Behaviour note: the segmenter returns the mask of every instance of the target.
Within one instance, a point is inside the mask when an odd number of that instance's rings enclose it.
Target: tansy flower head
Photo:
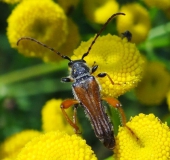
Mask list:
[[[169,128],[166,123],[161,123],[161,121],[156,117],[152,114],[147,115],[141,114],[138,115],[133,118],[127,123],[125,127],[120,127],[119,130],[118,134],[116,138],[116,145],[114,149],[115,157],[116,160],[165,160],[169,159],[170,155],[170,132]]]
[[[149,18],[149,14],[147,10],[139,4],[137,3],[131,3],[133,4],[128,4],[121,7],[120,12],[122,12],[126,14],[126,15],[127,16],[122,18],[121,16],[117,17],[117,29],[120,34],[127,30],[129,30],[132,34],[132,42],[139,43],[145,40],[146,39],[150,29],[151,23]]]
[[[118,10],[119,5],[118,4],[115,0],[85,0],[84,3],[84,11],[88,19],[93,22],[101,24],[104,24],[107,20],[112,14],[117,12]]]
[[[147,6],[148,5],[150,7],[156,7],[164,10],[168,9],[169,6],[170,8],[170,0],[160,0],[162,1],[158,0],[143,0]]]
[[[35,0],[26,0],[22,2],[13,10],[13,11],[11,15],[9,16],[8,20],[7,35],[10,43],[13,48],[17,48],[19,52],[27,56],[41,57],[44,61],[56,61],[56,59],[61,59],[58,55],[39,45],[37,43],[25,40],[20,41],[19,46],[16,45],[17,40],[22,37],[31,37],[36,39],[48,45],[57,49],[58,48],[66,41],[66,37],[68,33],[67,22],[67,20],[63,10],[57,4],[50,0],[45,0],[41,1]]]
[[[90,147],[84,142],[86,141],[82,139],[76,135],[74,135],[70,136],[62,132],[57,131],[55,132],[49,132],[43,135],[33,139],[33,140],[26,144],[25,146],[19,154],[16,160],[43,160],[41,159],[50,160],[97,160],[97,159]]]
[[[88,56],[87,55],[84,59],[87,63],[89,67],[93,66],[95,61],[96,65],[98,65],[98,69],[94,72],[95,77],[96,76],[100,73],[104,72],[108,74],[114,83],[113,85],[107,76],[102,78],[97,78],[98,81],[101,86],[101,92],[103,96],[109,96],[116,97],[124,93],[132,88],[136,86],[137,82],[139,82],[141,78],[141,74],[143,69],[143,61],[140,54],[135,45],[129,42],[128,42],[126,38],[122,39],[120,37],[113,35],[115,36],[113,36],[109,34],[108,35],[99,37],[96,41],[91,50]],[[94,38],[92,38],[86,42],[82,42],[80,46],[74,51],[74,55],[72,58],[73,60],[77,59],[81,59],[82,55],[87,52],[89,46]]]
[[[135,89],[137,97],[140,101],[141,103],[149,105],[157,105],[161,103],[165,97],[169,89],[170,85],[170,76],[164,65],[165,64],[163,64],[159,62],[148,62],[147,61],[146,66],[143,79],[142,80],[138,85],[136,89]]]
[[[51,99],[53,100],[49,100],[45,105],[42,110],[42,129],[47,132],[50,131],[58,130],[68,132],[66,133],[72,134],[74,133],[73,129],[66,120],[65,120],[61,110],[60,106],[62,102],[62,100],[61,100]],[[71,109],[67,109],[67,114],[71,117],[73,114],[72,110]]]
[[[41,133],[37,131],[31,130],[26,130],[24,131],[23,131],[19,133],[13,135],[5,140],[0,146],[0,159],[8,158],[12,160],[12,159],[16,158],[16,156],[25,145],[25,144],[33,138],[40,135]]]

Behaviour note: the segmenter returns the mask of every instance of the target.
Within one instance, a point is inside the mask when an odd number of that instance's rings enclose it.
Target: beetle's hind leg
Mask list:
[[[64,116],[69,124],[73,127],[76,134],[80,134],[81,133],[78,126],[77,125],[77,117],[76,119],[77,115],[76,117],[77,110],[77,106],[79,103],[77,100],[73,99],[67,99],[63,101],[60,107]],[[74,106],[74,111],[73,120],[71,120],[65,111],[65,109],[68,109],[69,107],[73,106]]]
[[[135,134],[131,128],[126,125],[127,119],[126,121],[126,116],[122,107],[122,105],[117,99],[110,97],[106,97],[101,99],[104,100],[110,105],[118,110],[120,115],[121,119],[122,126],[127,128],[128,130],[132,135],[132,136],[138,140],[139,140],[139,139],[136,134]]]
[[[122,107],[122,105],[117,99],[110,97],[106,97],[101,99],[105,100],[109,105],[110,105],[118,110],[121,118],[122,126],[126,126],[126,116]]]

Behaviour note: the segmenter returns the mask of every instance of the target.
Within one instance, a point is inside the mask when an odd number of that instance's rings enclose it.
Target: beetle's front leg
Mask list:
[[[63,101],[60,107],[64,116],[69,124],[74,128],[76,134],[80,133],[79,128],[76,123],[76,107],[74,107],[74,110],[73,121],[71,120],[65,111],[65,109],[67,109],[72,106],[75,105],[79,104],[79,102],[77,100],[73,99],[67,99]]]
[[[100,73],[96,76],[102,78],[106,76],[107,76],[112,84],[112,85],[116,84],[117,85],[121,85],[118,83],[113,82],[113,81],[110,76],[106,73]]]
[[[61,77],[61,82],[73,82],[73,79],[69,77],[63,77],[62,79]]]

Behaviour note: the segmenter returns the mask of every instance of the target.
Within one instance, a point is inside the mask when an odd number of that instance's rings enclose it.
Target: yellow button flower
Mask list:
[[[170,86],[170,75],[166,69],[163,63],[159,62],[148,62],[147,61],[146,66],[143,79],[142,80],[138,85],[136,89],[135,89],[137,97],[141,103],[148,105],[159,105],[164,99],[165,98]]]
[[[57,131],[55,132],[49,132],[41,136],[34,138],[33,140],[26,144],[19,154],[16,160],[64,160],[97,160],[97,159],[90,147],[86,144],[86,142],[76,135],[74,135],[70,136],[62,132]]]
[[[128,4],[121,7],[120,12],[122,12],[126,14],[126,16],[125,17],[119,16],[117,18],[117,29],[119,33],[120,34],[127,30],[129,30],[132,34],[132,42],[139,43],[143,41],[147,38],[150,28],[151,24],[148,11],[143,7],[140,4],[136,3],[131,3],[133,4]]]
[[[96,65],[98,65],[98,70],[94,73],[95,77],[98,73],[101,73],[106,72],[111,78],[114,83],[115,84],[112,84],[108,77],[98,78],[97,79],[101,87],[101,92],[103,96],[107,96],[116,97],[123,94],[127,91],[135,87],[137,84],[141,79],[143,67],[143,60],[138,50],[135,45],[129,42],[128,42],[126,38],[123,39],[117,36],[108,34],[109,35],[99,37],[96,41],[91,50],[88,56],[87,55],[84,59],[87,63],[90,68],[96,61]],[[71,56],[73,60],[77,59],[81,59],[82,55],[87,52],[88,48],[92,42],[93,38],[92,38],[86,42],[82,42],[80,46],[75,50],[74,51],[74,56]]]
[[[5,160],[9,159],[13,160],[20,151],[25,145],[25,144],[33,138],[40,135],[41,133],[39,131],[31,130],[25,130],[23,131],[13,135],[5,140],[0,146],[0,159],[7,159]]]
[[[63,10],[59,5],[50,0],[45,0],[41,1],[37,0],[25,0],[18,4],[14,9],[8,19],[7,35],[12,48],[17,48],[19,52],[25,55],[25,56],[40,57],[46,61],[55,61],[59,59],[61,60],[61,58],[56,54],[41,46],[36,43],[29,41],[25,41],[27,40],[20,41],[19,46],[16,45],[17,40],[22,37],[31,37],[36,39],[48,45],[57,49],[58,48],[66,41],[66,36],[67,38],[68,32],[67,19]]]
[[[112,14],[117,12],[119,7],[119,4],[114,0],[85,0],[84,3],[84,10],[85,14],[90,21],[101,24],[104,24],[107,20]]]
[[[116,145],[114,149],[115,157],[116,160],[168,160],[170,157],[170,130],[166,123],[162,123],[159,119],[152,114],[146,115],[142,114],[138,114],[140,115],[136,116],[129,121],[126,125],[130,128],[130,130],[125,127],[120,127],[119,130],[118,134],[116,138]]]
[[[70,134],[73,134],[74,132],[72,127],[67,122],[62,113],[60,106],[62,102],[62,100],[58,99],[59,100],[53,99],[51,100],[49,100],[45,105],[42,110],[42,129],[47,132],[49,131],[53,131],[57,130],[64,131]],[[66,109],[68,110],[66,111],[70,118],[72,118],[73,114],[72,109],[71,111],[71,107],[70,109]]]

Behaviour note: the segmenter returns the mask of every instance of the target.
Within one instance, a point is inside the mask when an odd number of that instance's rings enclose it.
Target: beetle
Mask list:
[[[116,13],[111,16],[106,22],[101,29],[97,34],[93,40],[86,53],[83,54],[81,59],[75,60],[71,60],[71,58],[65,55],[63,55],[59,52],[52,48],[32,38],[28,37],[23,37],[18,40],[17,45],[19,45],[20,40],[30,40],[35,42],[54,52],[64,59],[68,60],[68,66],[70,69],[70,75],[69,77],[65,77],[60,80],[63,82],[72,82],[72,90],[74,95],[74,99],[67,99],[63,101],[60,107],[64,116],[68,122],[74,129],[76,133],[79,133],[79,129],[76,123],[76,116],[77,110],[76,112],[77,105],[81,105],[84,108],[85,112],[89,119],[94,130],[96,136],[104,145],[106,147],[109,149],[113,149],[115,145],[115,141],[113,129],[113,126],[106,112],[102,103],[103,99],[105,101],[112,106],[117,108],[119,111],[121,115],[122,119],[122,123],[125,124],[126,119],[120,103],[117,99],[110,97],[101,97],[100,90],[100,86],[97,81],[96,78],[92,74],[97,70],[98,66],[94,62],[94,64],[91,69],[90,67],[89,67],[84,59],[89,53],[91,49],[95,42],[109,22],[116,16],[119,15],[126,15],[123,13]],[[64,110],[72,106],[74,106],[74,113],[73,120],[70,119]],[[108,77],[111,82],[114,86],[114,83],[110,77],[107,73],[99,73],[96,77],[101,78]]]

